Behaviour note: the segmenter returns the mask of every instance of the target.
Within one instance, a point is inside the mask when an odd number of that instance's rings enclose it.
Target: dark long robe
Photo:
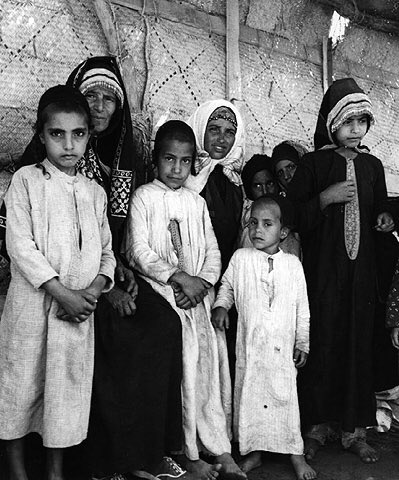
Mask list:
[[[224,175],[222,165],[217,165],[210,175],[201,195],[205,198],[209,212],[211,221],[221,254],[222,266],[222,274],[227,267],[231,257],[236,248],[242,210],[243,201],[243,197],[241,188],[235,185]]]
[[[137,311],[133,317],[120,317],[104,297],[100,298],[96,318],[96,344],[92,405],[88,441],[91,464],[91,471],[99,476],[130,472],[136,469],[148,470],[157,465],[168,451],[180,451],[182,443],[182,409],[180,388],[182,373],[182,336],[180,319],[164,298],[153,290],[147,282],[136,276],[139,288],[139,294],[136,301]]]
[[[211,221],[218,244],[221,255],[222,269],[222,275],[226,269],[237,245],[243,202],[243,195],[241,187],[234,185],[223,172],[223,167],[217,164],[209,177],[206,185],[200,194],[205,198],[209,212]],[[235,375],[235,348],[237,328],[237,312],[234,306],[229,312],[230,326],[226,333],[230,372],[233,382]]]
[[[343,431],[353,431],[355,427],[362,427],[376,424],[373,386],[372,345],[376,287],[376,271],[373,229],[378,214],[386,210],[386,188],[383,167],[377,157],[364,153],[358,154],[354,161],[358,190],[360,213],[360,244],[357,258],[351,261],[347,256],[344,240],[344,204],[331,204],[321,212],[318,195],[329,186],[346,180],[346,159],[330,149],[313,152],[304,156],[289,187],[289,196],[296,203],[298,216],[298,228],[302,240],[304,269],[307,281],[311,315],[310,328],[310,352],[307,364],[299,378],[299,395],[303,425],[319,424],[328,421],[340,421]]]

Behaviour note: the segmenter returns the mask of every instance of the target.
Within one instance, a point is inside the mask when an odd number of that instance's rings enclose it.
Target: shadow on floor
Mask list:
[[[343,451],[338,442],[329,445],[320,451],[311,465],[317,471],[319,480],[399,480],[399,432],[378,433],[374,431],[369,431],[369,441],[372,446],[377,449],[380,455],[380,461],[372,465],[363,464],[354,454]],[[249,480],[295,480],[295,476],[287,455],[264,454],[264,465],[249,474]],[[27,457],[27,464],[30,480],[43,480],[44,476],[44,457],[39,436],[31,435],[28,440]],[[87,480],[91,477],[86,469],[84,460],[87,456],[84,447],[68,449],[65,465],[68,480]],[[6,469],[6,464],[4,456],[4,445],[0,445],[0,480],[7,480]]]

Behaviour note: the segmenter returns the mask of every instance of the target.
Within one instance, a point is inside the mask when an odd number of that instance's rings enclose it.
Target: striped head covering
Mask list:
[[[333,133],[338,130],[349,117],[356,115],[367,115],[370,120],[370,126],[375,122],[370,99],[351,77],[334,81],[325,94],[320,109],[314,138],[315,148],[318,149],[325,147],[332,148],[336,147]]]
[[[115,94],[119,101],[121,106],[123,106],[124,100],[124,94],[121,85],[117,76],[113,72],[108,69],[104,68],[94,68],[85,72],[82,77],[80,85],[78,87],[80,91],[84,94],[92,88],[95,87],[101,87],[106,88]]]

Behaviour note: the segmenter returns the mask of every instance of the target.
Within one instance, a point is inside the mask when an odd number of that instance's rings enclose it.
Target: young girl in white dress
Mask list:
[[[38,164],[24,167],[15,173],[5,199],[8,214],[6,240],[11,263],[12,278],[0,324],[0,438],[5,440],[11,480],[28,480],[24,465],[24,437],[31,432],[39,433],[47,450],[47,480],[62,480],[63,449],[81,443],[87,435],[92,383],[94,356],[93,312],[99,295],[112,287],[115,264],[107,218],[107,205],[105,192],[97,183],[76,172],[75,166],[84,153],[89,136],[90,113],[86,98],[74,88],[60,85],[45,91],[39,102],[36,127],[47,153],[47,158]]]

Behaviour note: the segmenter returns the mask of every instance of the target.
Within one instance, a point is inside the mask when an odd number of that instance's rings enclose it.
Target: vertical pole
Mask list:
[[[240,66],[239,43],[239,0],[227,0],[226,3],[226,98],[233,103],[241,101],[242,97],[241,72]]]
[[[133,112],[137,112],[140,111],[140,103],[137,87],[136,71],[133,58],[126,51],[122,51],[118,36],[117,28],[113,16],[111,6],[107,0],[94,0],[94,7],[98,18],[102,27],[103,32],[107,42],[110,55],[117,57],[119,61],[127,95],[128,96],[129,104]]]
[[[324,94],[332,82],[332,39],[328,37],[323,37],[322,54],[322,68],[323,88]]]

